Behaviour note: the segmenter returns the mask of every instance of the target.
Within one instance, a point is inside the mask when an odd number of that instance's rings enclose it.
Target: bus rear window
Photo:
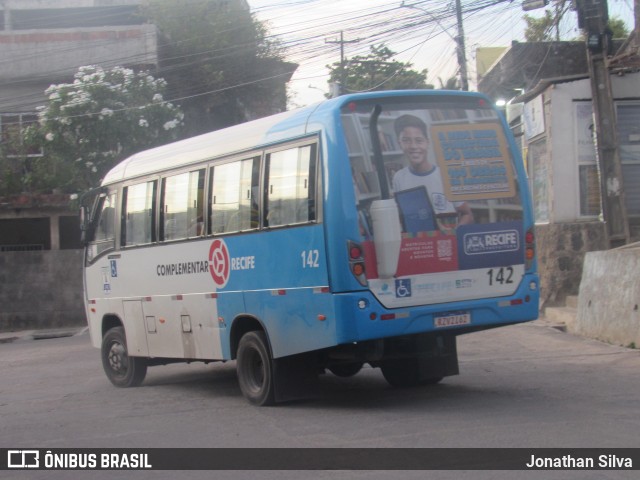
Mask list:
[[[393,103],[392,99],[382,100],[382,112],[379,118],[377,135],[383,156],[385,178],[379,179],[373,156],[373,148],[369,127],[373,105],[352,106],[343,110],[342,121],[352,166],[353,179],[358,201],[361,205],[380,197],[380,182],[386,182],[392,194],[424,186],[429,194],[429,202],[436,215],[456,213],[453,205],[467,204],[476,223],[483,223],[522,219],[522,210],[512,156],[496,111],[476,99],[453,102],[441,100],[421,103]]]
[[[367,277],[399,277],[517,265],[524,265],[523,208],[519,189],[517,173],[509,141],[510,132],[505,131],[497,112],[479,97],[438,95],[429,98],[419,97],[404,99],[385,98],[348,104],[342,111],[342,123],[349,155],[361,234],[364,242],[371,241],[370,256],[381,249],[399,251],[399,257],[393,256],[392,265],[370,264]],[[381,247],[381,235],[388,239],[397,228],[397,247]],[[478,283],[471,274],[452,287],[462,289]],[[374,107],[382,109],[371,124]],[[374,147],[378,142],[381,155],[375,156]],[[429,283],[419,283],[426,288],[431,288]],[[371,125],[377,129],[372,136]],[[477,278],[482,278],[478,269]]]

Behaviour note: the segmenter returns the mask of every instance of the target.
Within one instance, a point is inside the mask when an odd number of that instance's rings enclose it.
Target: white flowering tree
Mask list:
[[[138,151],[171,142],[177,138],[184,117],[179,108],[164,100],[166,82],[162,79],[157,79],[145,72],[138,73],[119,66],[106,71],[98,66],[84,66],[75,74],[73,83],[52,85],[45,91],[49,102],[39,109],[39,122],[27,131],[26,137],[30,144],[42,146],[44,154],[38,165],[40,177],[50,177],[48,183],[58,182],[57,188],[69,191],[78,191],[97,185],[109,169],[121,160]]]

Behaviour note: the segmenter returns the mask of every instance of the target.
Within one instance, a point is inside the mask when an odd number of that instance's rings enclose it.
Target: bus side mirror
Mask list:
[[[81,235],[80,237],[82,245],[85,246],[93,240],[97,218],[106,194],[99,189],[87,193],[80,199],[80,225]]]
[[[86,206],[82,206],[79,213],[80,221],[80,240],[82,245],[85,246],[88,244],[88,225],[87,223],[89,218],[89,214],[88,210]]]

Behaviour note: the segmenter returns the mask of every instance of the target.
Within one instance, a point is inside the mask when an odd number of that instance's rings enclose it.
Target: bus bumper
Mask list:
[[[351,292],[336,295],[337,318],[343,319],[337,326],[337,335],[340,343],[355,342],[424,333],[443,333],[454,336],[466,333],[517,323],[531,321],[538,318],[539,308],[539,282],[536,274],[527,274],[514,294],[506,297],[480,299],[393,309],[386,309],[370,291]]]

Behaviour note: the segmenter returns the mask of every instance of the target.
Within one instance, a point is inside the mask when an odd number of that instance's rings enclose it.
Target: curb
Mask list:
[[[85,326],[86,327],[75,327],[41,330],[29,330],[25,331],[0,333],[0,344],[12,343],[18,340],[42,340],[78,336],[87,332],[89,327]]]

